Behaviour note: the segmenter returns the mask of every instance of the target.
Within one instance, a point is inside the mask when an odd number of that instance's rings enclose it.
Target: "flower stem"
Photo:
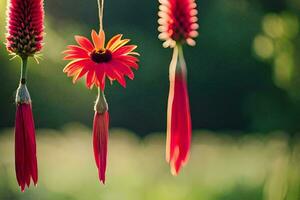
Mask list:
[[[20,83],[22,84],[26,84],[27,76],[27,65],[28,57],[22,57],[21,64],[21,72]]]
[[[21,103],[30,104],[31,102],[31,100],[30,95],[26,86],[27,76],[27,65],[28,57],[22,57],[21,64],[21,68],[20,83],[16,93],[16,98],[15,100],[17,104],[23,104]]]
[[[102,114],[106,112],[107,110],[108,112],[108,106],[105,96],[104,91],[102,91],[99,87],[98,89],[98,93],[97,100],[96,100],[94,108],[95,112],[99,112],[97,113]]]
[[[178,48],[178,61],[176,69],[176,73],[181,73],[186,74],[186,63],[184,57],[182,45],[178,44],[180,45],[178,45],[174,48]]]
[[[104,6],[104,0],[98,0],[98,10],[99,14],[98,12],[99,16],[100,30],[101,32],[103,29],[103,16],[104,8],[103,10]]]

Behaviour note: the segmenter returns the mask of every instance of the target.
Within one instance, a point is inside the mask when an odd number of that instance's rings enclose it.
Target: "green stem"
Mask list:
[[[26,57],[24,58],[22,58],[21,65],[21,75],[20,80],[21,84],[26,84],[27,76],[27,64],[28,58]]]
[[[26,104],[30,104],[31,102],[31,100],[30,95],[26,86],[27,74],[27,64],[28,58],[26,57],[22,57],[21,64],[21,69],[20,82],[19,86],[17,90],[16,99],[16,103],[19,104],[25,103]]]

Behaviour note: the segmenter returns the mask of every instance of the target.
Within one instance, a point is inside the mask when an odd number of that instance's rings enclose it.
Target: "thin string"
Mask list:
[[[100,31],[104,30],[103,29],[103,16],[104,8],[103,10],[104,6],[104,0],[98,0],[98,6],[99,14],[98,12],[99,16],[100,27]]]

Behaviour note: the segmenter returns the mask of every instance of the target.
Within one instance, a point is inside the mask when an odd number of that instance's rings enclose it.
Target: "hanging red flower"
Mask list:
[[[73,83],[85,76],[86,76],[86,86],[91,89],[95,85],[98,89],[98,95],[94,109],[95,109],[93,127],[93,145],[95,162],[98,169],[98,174],[100,182],[105,183],[106,168],[107,162],[108,137],[109,129],[109,118],[108,105],[104,94],[106,77],[111,83],[116,80],[118,82],[124,87],[126,87],[126,83],[125,76],[131,79],[134,79],[134,74],[131,68],[138,69],[138,58],[136,58],[139,54],[133,51],[138,47],[135,45],[128,45],[129,39],[122,39],[122,35],[119,34],[111,38],[105,46],[105,34],[102,27],[103,11],[103,0],[98,0],[99,11],[100,29],[99,33],[93,30],[91,33],[92,42],[84,36],[75,36],[78,45],[69,45],[67,50],[62,53],[67,55],[63,58],[66,60],[71,60],[71,62],[67,64],[63,71],[70,77],[73,76]]]
[[[172,174],[177,175],[182,167],[187,163],[189,157],[190,151],[192,130],[189,100],[186,77],[186,65],[183,54],[182,45],[186,43],[191,46],[196,45],[194,38],[198,36],[197,28],[198,30],[196,4],[194,0],[159,0],[160,4],[159,10],[159,21],[158,19],[159,26],[158,30],[161,32],[159,38],[165,41],[162,46],[174,48],[173,57],[170,66],[170,84],[167,115],[167,131],[166,154],[166,160],[170,165]]]
[[[22,191],[24,191],[26,186],[29,187],[32,180],[36,186],[38,179],[38,173],[36,152],[35,129],[30,96],[26,85],[27,79],[27,59],[31,56],[36,59],[38,57],[37,53],[42,49],[44,15],[43,0],[10,0],[8,3],[8,10],[6,45],[8,52],[15,57],[19,57],[22,59],[20,84],[17,91],[16,100],[15,140],[15,170],[18,183]]]

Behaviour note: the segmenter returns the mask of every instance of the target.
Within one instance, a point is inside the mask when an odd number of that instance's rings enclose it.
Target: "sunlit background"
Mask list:
[[[5,18],[6,0],[0,0],[0,169],[0,200],[14,200],[18,199],[35,200],[84,200],[89,199],[112,200],[170,200],[300,200],[300,25],[300,0],[223,0],[197,1],[199,12],[200,34],[195,48],[185,47],[184,51],[188,67],[189,89],[194,133],[191,158],[189,164],[183,169],[178,177],[172,177],[164,158],[167,95],[168,91],[168,67],[171,57],[171,50],[162,48],[161,43],[157,38],[157,1],[117,0],[106,1],[105,6],[104,26],[108,37],[121,32],[134,43],[138,45],[138,51],[141,55],[140,66],[134,81],[128,81],[126,90],[117,84],[107,86],[106,95],[110,106],[111,124],[107,178],[106,186],[101,185],[97,178],[97,171],[93,159],[91,131],[93,112],[93,103],[96,97],[96,90],[86,90],[83,80],[74,86],[62,71],[66,62],[62,61],[62,52],[68,44],[75,44],[73,36],[77,34],[88,36],[92,28],[98,29],[97,1],[67,0],[45,0],[46,22],[45,46],[42,53],[43,59],[38,66],[32,58],[29,63],[29,77],[28,86],[31,94],[37,130],[37,141],[39,168],[39,185],[21,194],[17,185],[14,172],[14,145],[13,130],[15,109],[14,98],[20,71],[18,59],[10,61],[4,45],[5,37]]]

